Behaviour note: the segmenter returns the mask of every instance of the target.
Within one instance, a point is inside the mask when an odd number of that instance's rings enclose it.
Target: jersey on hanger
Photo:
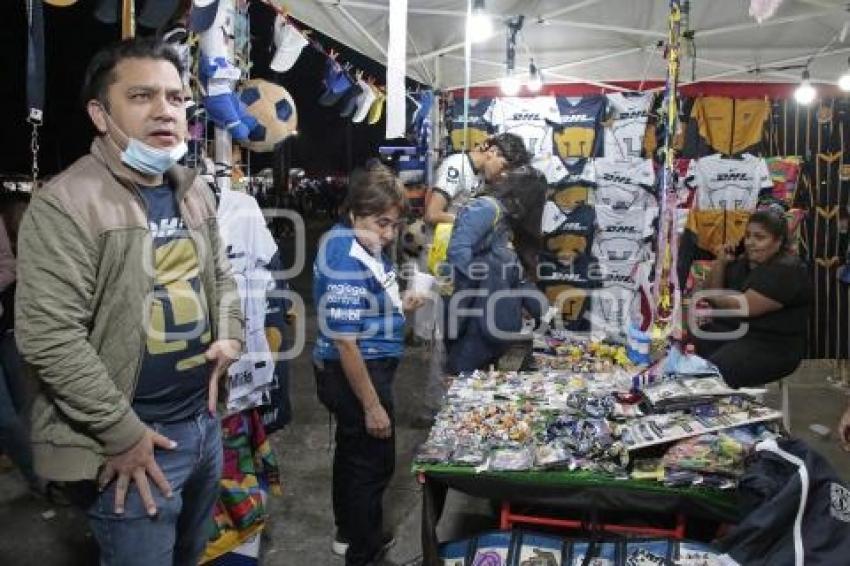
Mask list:
[[[593,196],[595,184],[595,170],[590,159],[575,159],[571,158],[563,162],[567,175],[554,185],[552,200],[561,210],[567,211],[583,204],[593,204],[594,200]]]
[[[652,264],[652,258],[644,261],[612,263],[606,266],[605,273],[605,282],[602,287],[594,292],[591,303],[591,311],[590,315],[593,331],[605,334],[608,339],[619,342],[625,342],[629,325],[635,312],[640,305],[635,303],[639,298],[639,288],[647,286]]]
[[[463,98],[456,98],[453,103],[448,120],[449,137],[452,151],[457,152],[474,149],[478,145],[482,144],[495,131],[491,124],[484,119],[484,115],[494,100],[489,97],[471,100],[468,112],[469,126],[467,132],[468,143],[464,144],[464,103]]]
[[[746,153],[739,159],[724,158],[718,154],[691,161],[687,181],[696,188],[698,209],[755,210],[760,192],[772,190],[773,185],[765,160]]]
[[[770,113],[770,102],[765,99],[737,99],[715,96],[697,97],[690,115],[697,120],[700,135],[713,149],[728,155],[739,153],[762,142],[764,124]]]
[[[597,263],[587,256],[577,256],[569,263],[562,263],[552,254],[541,252],[538,257],[538,285],[552,306],[558,307],[561,315],[560,320],[555,318],[553,328],[575,331],[587,331],[590,327],[590,322],[586,315],[589,311],[592,291],[601,285],[602,277]]]
[[[541,172],[545,178],[548,184],[552,185],[560,182],[569,174],[561,159],[556,155],[546,153],[542,153],[532,159],[531,164],[534,168]]]
[[[604,157],[622,158],[631,157],[639,157],[642,152],[649,114],[653,98],[653,93],[612,93],[607,95],[610,119],[610,124],[605,128],[604,147]]]
[[[445,158],[439,167],[434,184],[434,188],[444,193],[448,202],[448,212],[455,214],[459,208],[475,194],[481,182],[480,177],[475,173],[469,156],[464,153],[456,153]]]
[[[655,175],[652,160],[637,158],[618,159],[605,158],[593,160],[594,176],[596,183],[595,199],[597,204],[606,206],[620,214],[624,214],[634,210],[654,207],[656,203],[654,196]]]
[[[532,157],[542,154],[552,154],[552,133],[551,122],[560,122],[560,112],[553,96],[540,96],[531,98],[508,97],[495,99],[484,115],[484,119],[497,129],[499,133],[512,133],[523,139],[527,149]]]
[[[592,157],[600,154],[602,137],[599,130],[607,108],[607,99],[601,95],[582,97],[555,97],[560,113],[560,122],[553,125],[553,138],[557,155],[565,159],[572,157]]]
[[[556,256],[559,261],[570,262],[578,255],[586,254],[592,245],[595,228],[595,212],[592,206],[583,205],[567,212],[562,211],[555,203],[548,201],[544,208],[543,219],[541,224],[544,235],[544,248]]]

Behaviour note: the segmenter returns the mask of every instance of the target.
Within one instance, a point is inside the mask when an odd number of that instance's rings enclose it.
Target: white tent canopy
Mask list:
[[[543,70],[546,83],[588,82],[601,85],[609,81],[640,80],[665,80],[666,66],[660,45],[667,37],[668,0],[487,0],[486,9],[494,18],[495,33],[488,41],[473,45],[472,86],[493,86],[504,73],[506,54],[506,20],[521,13],[526,19],[517,40],[516,70],[526,72],[530,57]],[[841,33],[850,18],[846,2],[837,0],[785,0],[771,18],[759,25],[749,14],[750,0],[691,0],[690,27],[694,32],[695,57],[683,60],[681,79],[684,83],[691,82],[694,60],[696,81],[799,82],[802,70],[780,68],[809,63],[812,82],[833,83],[846,68],[850,49],[850,34]],[[464,85],[464,41],[466,0],[408,0],[408,76],[438,88],[456,88]],[[392,0],[297,0],[288,4],[292,15],[317,30],[379,62],[386,62],[389,5]]]

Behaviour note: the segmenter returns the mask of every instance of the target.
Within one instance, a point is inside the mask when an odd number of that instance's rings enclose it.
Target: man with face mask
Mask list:
[[[197,564],[205,545],[222,466],[222,444],[216,411],[219,379],[241,351],[244,331],[238,296],[220,240],[213,193],[193,172],[175,164],[185,153],[186,126],[180,59],[168,46],[151,40],[128,40],[103,50],[91,60],[84,81],[83,100],[98,133],[90,152],[35,193],[19,230],[19,278],[16,301],[17,344],[40,388],[32,410],[32,437],[35,472],[50,480],[67,482],[70,497],[83,506],[101,550],[101,565]]]

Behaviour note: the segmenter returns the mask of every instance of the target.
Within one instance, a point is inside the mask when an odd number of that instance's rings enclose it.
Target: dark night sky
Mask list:
[[[308,46],[292,69],[284,74],[273,73],[268,67],[271,56],[273,11],[256,1],[250,8],[252,39],[252,78],[264,78],[283,85],[292,95],[299,113],[299,135],[292,146],[292,165],[303,167],[309,172],[346,172],[349,164],[347,136],[351,139],[351,162],[356,166],[375,155],[384,138],[384,119],[376,125],[355,124],[338,116],[338,109],[321,107],[317,101],[323,89],[321,81],[324,67],[324,56]],[[79,101],[79,91],[87,62],[98,49],[120,38],[120,26],[101,24],[91,13],[98,0],[79,0],[73,7],[55,8],[45,5],[47,90],[44,126],[41,130],[40,164],[43,174],[54,174],[88,151],[93,131]],[[3,71],[3,79],[0,83],[0,99],[5,110],[4,127],[0,128],[2,147],[0,154],[0,174],[28,173],[30,168],[29,127],[26,121],[25,82],[26,48],[26,27],[25,2],[4,0],[0,9],[0,67]],[[385,67],[321,35],[315,35],[327,50],[332,47],[340,53],[339,61],[348,62],[384,83]],[[253,155],[252,162],[255,171],[271,162],[268,156]],[[150,31],[139,29],[141,35]]]

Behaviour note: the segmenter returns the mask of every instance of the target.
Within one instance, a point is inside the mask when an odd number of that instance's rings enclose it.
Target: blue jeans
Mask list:
[[[222,473],[223,459],[220,420],[203,412],[188,420],[172,423],[147,423],[152,429],[177,443],[174,450],[156,449],[155,458],[173,490],[173,497],[167,500],[149,478],[158,513],[154,518],[148,516],[138,491],[132,482],[125,501],[124,513],[120,516],[114,513],[115,480],[102,493],[94,494],[94,501],[87,505],[86,511],[91,528],[100,548],[102,566],[196,566],[211,533],[213,509],[219,495],[219,483]],[[90,490],[95,487],[93,482],[85,482]]]

